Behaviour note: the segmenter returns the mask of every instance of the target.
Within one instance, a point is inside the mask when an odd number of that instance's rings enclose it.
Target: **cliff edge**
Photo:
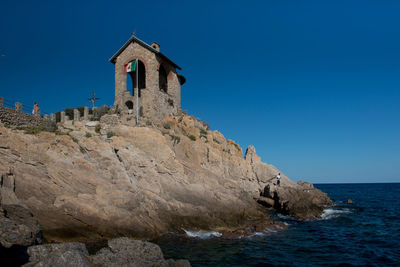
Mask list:
[[[242,233],[259,230],[274,224],[266,210],[274,210],[304,220],[319,217],[324,207],[333,204],[325,194],[308,183],[294,183],[281,173],[281,185],[277,187],[275,177],[279,170],[261,161],[253,146],[248,147],[244,157],[240,146],[217,131],[211,131],[201,122],[193,117],[183,115],[165,118],[161,125],[148,124],[132,127],[130,121],[123,121],[116,115],[104,115],[100,122],[68,121],[58,127],[58,131],[28,134],[22,130],[12,129],[0,125],[0,205],[20,205],[28,209],[39,221],[46,239],[50,241],[64,241],[81,238],[129,236],[139,238],[153,238],[164,232],[202,229],[218,231],[225,233]]]

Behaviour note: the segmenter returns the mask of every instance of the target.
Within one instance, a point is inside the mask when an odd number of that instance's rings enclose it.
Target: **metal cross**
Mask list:
[[[100,99],[101,98],[97,98],[95,97],[95,93],[93,90],[93,94],[92,98],[88,98],[88,100],[92,102],[92,109],[94,112],[95,102],[95,101]]]

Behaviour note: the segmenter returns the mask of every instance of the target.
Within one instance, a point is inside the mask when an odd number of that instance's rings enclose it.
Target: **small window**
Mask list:
[[[161,65],[159,69],[159,89],[162,91],[167,92],[168,85],[167,78],[167,73],[164,67]]]
[[[128,109],[131,110],[133,109],[133,102],[131,101],[127,101],[125,104]]]

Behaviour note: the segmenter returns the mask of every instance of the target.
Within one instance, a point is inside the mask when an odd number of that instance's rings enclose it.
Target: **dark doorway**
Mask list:
[[[145,89],[146,87],[146,71],[145,66],[143,62],[139,60],[138,64],[139,74],[138,72],[139,90],[139,98],[141,95],[141,89]],[[132,95],[136,94],[134,89],[136,86],[136,69],[135,71],[127,73],[127,90],[133,93],[132,94]],[[130,78],[128,77],[129,75],[130,77]]]

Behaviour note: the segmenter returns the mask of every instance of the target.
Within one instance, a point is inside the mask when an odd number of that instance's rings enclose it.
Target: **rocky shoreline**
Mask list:
[[[244,158],[242,148],[232,140],[227,140],[220,132],[209,130],[206,124],[191,116],[182,115],[174,117],[168,117],[159,125],[148,123],[136,126],[130,121],[116,115],[104,115],[100,121],[83,122],[69,121],[59,125],[56,132],[30,132],[19,129],[13,129],[0,124],[0,203],[3,208],[3,222],[13,219],[7,210],[25,208],[40,224],[46,242],[53,243],[92,240],[112,240],[118,237],[131,237],[144,240],[151,240],[168,231],[184,233],[184,229],[192,231],[204,230],[220,232],[223,237],[236,237],[246,235],[271,227],[284,227],[271,219],[267,211],[274,211],[292,216],[300,220],[316,219],[322,214],[323,208],[332,204],[327,195],[306,182],[293,182],[274,166],[262,162],[253,146],[248,146]],[[28,243],[17,243],[23,246],[37,245],[42,235],[35,232],[38,226],[32,221],[26,229],[22,226],[21,231],[31,235]],[[4,239],[3,248],[10,248],[6,243],[13,244],[11,235]],[[276,175],[281,172],[281,185],[276,184]],[[18,228],[16,224],[9,229]],[[25,219],[30,217],[24,213]]]

